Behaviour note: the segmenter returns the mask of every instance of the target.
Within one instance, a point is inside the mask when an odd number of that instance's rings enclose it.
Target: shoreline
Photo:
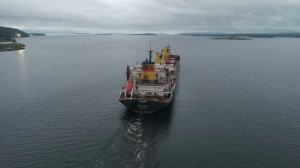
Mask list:
[[[21,50],[25,49],[25,45],[20,43],[15,43],[5,44],[1,43],[3,44],[0,43],[0,52],[10,51]]]

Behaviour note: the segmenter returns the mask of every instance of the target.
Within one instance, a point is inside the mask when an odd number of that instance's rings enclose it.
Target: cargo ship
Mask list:
[[[149,59],[147,59],[140,64],[133,66],[127,66],[126,72],[127,80],[121,89],[120,94],[119,101],[127,107],[130,111],[142,113],[152,113],[158,111],[171,104],[173,100],[176,86],[178,79],[180,68],[180,56],[171,54],[170,46],[164,47],[161,51],[156,53],[155,61],[152,61],[152,54],[151,43],[148,52],[149,50]]]

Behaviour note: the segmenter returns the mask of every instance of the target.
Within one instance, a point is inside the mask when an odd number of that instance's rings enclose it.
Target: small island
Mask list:
[[[16,41],[16,38],[23,37],[29,37],[29,34],[26,33],[17,29],[10,28],[6,27],[1,27],[0,25],[0,52],[7,51],[20,50],[25,49],[25,45]]]
[[[131,34],[127,34],[130,35],[136,35],[149,36],[158,35],[154,33],[133,33]]]
[[[46,36],[46,34],[42,33],[30,33],[31,36]]]
[[[212,39],[217,39],[236,40],[244,40],[239,38],[241,37],[250,38],[275,38],[279,37],[296,38],[300,38],[300,33],[298,32],[283,32],[271,33],[273,32],[267,33],[227,33],[201,32],[194,32],[190,33],[180,33],[176,35],[191,36],[203,36],[212,37]]]
[[[225,37],[221,36],[223,37],[214,37],[210,39],[219,40],[251,40],[251,39],[243,37],[228,36],[223,36]]]
[[[109,35],[113,35],[113,33],[98,33],[93,35],[105,35],[103,36]]]

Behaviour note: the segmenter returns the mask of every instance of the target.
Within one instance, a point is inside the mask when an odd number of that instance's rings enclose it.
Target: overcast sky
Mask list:
[[[152,32],[156,33],[201,32],[255,32],[278,31],[300,31],[300,0],[3,0],[0,4],[0,26],[13,27],[33,32],[64,32],[115,33],[135,33]]]

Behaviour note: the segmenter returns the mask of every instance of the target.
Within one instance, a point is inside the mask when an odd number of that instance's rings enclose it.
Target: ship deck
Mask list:
[[[164,103],[169,103],[171,96],[149,96],[139,97],[139,96],[134,94],[134,96],[133,94],[131,98],[131,94],[127,94],[125,98],[125,94],[122,94],[119,98],[120,102],[122,100],[139,100],[140,102],[155,101],[161,102]]]

